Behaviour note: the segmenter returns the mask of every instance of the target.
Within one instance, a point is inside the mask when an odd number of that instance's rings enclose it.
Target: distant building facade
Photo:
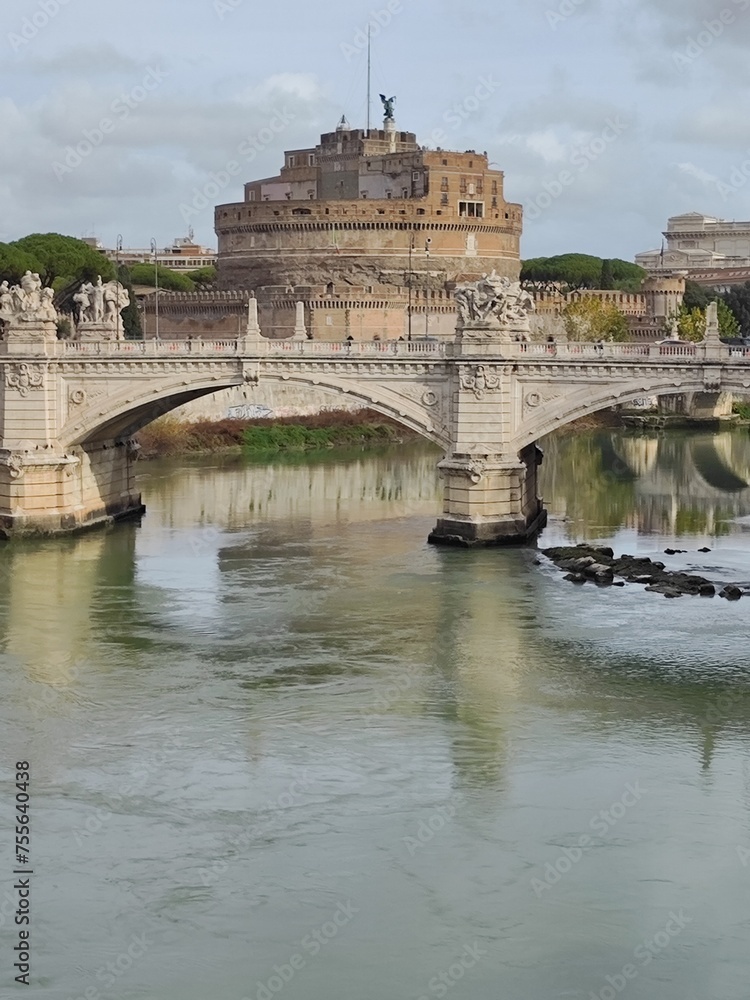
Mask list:
[[[636,254],[635,263],[652,273],[657,273],[663,270],[683,270],[690,279],[705,284],[728,286],[750,280],[750,222],[732,222],[695,212],[669,218],[663,235],[665,242],[662,248]]]
[[[246,183],[243,202],[219,205],[214,213],[218,242],[218,287],[254,291],[258,299],[261,327],[272,336],[288,336],[294,328],[296,301],[304,302],[307,332],[315,339],[366,339],[424,335],[452,336],[456,321],[451,291],[457,282],[476,279],[494,270],[515,280],[520,272],[521,205],[505,202],[503,171],[491,169],[486,153],[426,150],[412,133],[399,131],[389,118],[377,130],[352,129],[344,118],[334,132],[323,134],[317,146],[287,151],[279,175]]]
[[[144,263],[152,264],[178,271],[188,271],[216,265],[217,255],[215,250],[196,244],[192,236],[176,238],[170,246],[153,250],[149,248],[126,248],[108,249],[97,238],[84,238],[83,242],[98,250],[111,261],[127,266]]]

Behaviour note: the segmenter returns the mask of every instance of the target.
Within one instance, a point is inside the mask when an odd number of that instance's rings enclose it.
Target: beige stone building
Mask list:
[[[695,212],[669,218],[666,229],[663,233],[664,242],[661,248],[638,253],[634,259],[637,264],[652,273],[678,269],[684,271],[690,279],[701,283],[727,287],[750,280],[750,222],[729,221]]]
[[[308,335],[320,340],[389,338],[453,335],[456,317],[451,293],[456,281],[475,279],[494,270],[515,280],[520,272],[521,205],[505,202],[503,172],[490,168],[487,153],[429,150],[419,144],[414,133],[399,131],[390,119],[378,130],[352,129],[344,118],[334,132],[323,134],[315,147],[285,151],[284,164],[277,176],[246,183],[243,202],[220,205],[215,210],[220,288],[253,290],[258,298],[261,327],[268,336],[288,337],[294,329],[296,302],[303,301]]]

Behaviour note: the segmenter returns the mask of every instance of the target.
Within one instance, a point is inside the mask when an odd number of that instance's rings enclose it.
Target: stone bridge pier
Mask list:
[[[531,540],[546,523],[546,513],[538,494],[537,473],[543,454],[534,441],[519,450],[512,440],[511,432],[515,425],[515,376],[518,366],[508,361],[498,364],[498,359],[518,344],[512,337],[525,338],[528,328],[523,321],[499,327],[497,321],[476,319],[462,309],[455,343],[452,347],[450,448],[439,469],[444,481],[444,502],[442,515],[429,538],[432,543],[468,546],[515,544]]]

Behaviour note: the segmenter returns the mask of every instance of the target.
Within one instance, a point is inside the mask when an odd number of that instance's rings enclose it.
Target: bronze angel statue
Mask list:
[[[388,98],[383,94],[380,94],[380,98],[384,108],[385,116],[385,121],[394,121],[394,107],[396,100],[396,96]]]

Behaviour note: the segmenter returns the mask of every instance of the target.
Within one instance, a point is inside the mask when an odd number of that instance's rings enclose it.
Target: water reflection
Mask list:
[[[634,586],[617,591],[570,587],[530,549],[464,552],[432,548],[424,542],[441,505],[434,450],[419,447],[309,462],[151,464],[142,469],[148,515],[139,526],[1,551],[0,750],[7,761],[23,747],[34,759],[36,844],[42,877],[34,891],[46,947],[37,967],[46,1000],[68,1000],[99,986],[95,972],[146,930],[150,952],[117,984],[122,995],[178,1000],[251,996],[346,899],[360,912],[287,988],[288,996],[326,1000],[337,990],[368,997],[423,997],[430,981],[474,940],[488,953],[454,990],[453,996],[588,996],[681,906],[694,915],[690,930],[632,983],[632,997],[745,996],[746,893],[736,847],[750,841],[750,671],[747,659],[747,601],[663,601]],[[553,516],[543,543],[586,536],[653,553],[683,540],[685,563],[734,580],[748,574],[748,453],[747,435],[639,437],[607,432],[547,441],[544,491]],[[529,885],[637,780],[648,792],[549,893],[538,899]],[[707,531],[713,552],[696,553]]]
[[[664,433],[644,434],[612,432],[561,435],[544,441],[545,461],[542,470],[542,488],[551,514],[568,519],[577,530],[602,531],[628,527],[644,534],[657,533],[676,536],[705,534],[714,536],[735,534],[743,529],[740,519],[750,516],[750,437],[744,429],[713,434]]]

